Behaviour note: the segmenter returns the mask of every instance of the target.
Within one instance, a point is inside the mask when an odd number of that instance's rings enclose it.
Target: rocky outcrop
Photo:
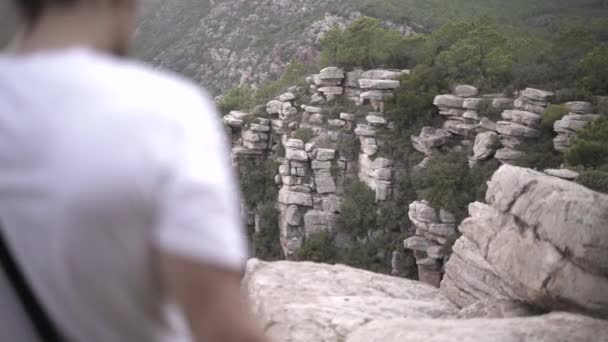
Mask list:
[[[409,280],[382,275],[338,265],[334,266],[302,262],[285,262],[267,263],[252,259],[248,264],[245,286],[252,300],[255,312],[265,325],[267,333],[278,341],[342,341],[354,331],[372,320],[407,318],[437,318],[457,315],[458,309],[436,289],[425,284]]]
[[[601,316],[608,316],[608,258],[608,196],[587,189],[574,183],[531,170],[508,166],[504,166],[492,177],[486,197],[489,204],[473,203],[469,209],[470,215],[459,228],[463,235],[456,244],[454,253],[460,257],[450,259],[446,267],[446,276],[442,284],[443,292],[452,300],[462,306],[490,298],[520,300],[545,310],[569,310],[585,312]],[[491,284],[487,279],[495,279]]]
[[[278,199],[280,238],[285,256],[291,260],[297,258],[297,252],[311,235],[324,232],[334,237],[337,247],[346,247],[355,238],[338,229],[337,224],[346,178],[357,178],[375,192],[377,201],[385,201],[391,198],[394,178],[393,160],[376,156],[382,143],[378,137],[378,131],[388,128],[389,123],[384,116],[384,101],[400,83],[399,79],[406,71],[377,69],[348,72],[336,67],[328,67],[307,78],[308,87],[294,87],[265,104],[265,115],[239,111],[232,111],[222,119],[232,138],[234,162],[238,165],[239,158],[273,159],[279,164],[275,181],[279,188]],[[352,100],[356,113],[335,113],[331,106],[338,100]],[[411,266],[406,266],[410,259],[394,258],[395,274],[411,274]],[[365,92],[381,92],[381,97],[368,99]]]
[[[450,247],[446,246],[450,240],[456,236],[456,219],[453,214],[443,209],[436,209],[432,207],[426,201],[417,201],[410,204],[408,215],[412,223],[416,229],[415,235],[409,238],[404,241],[404,248],[413,251],[418,267],[418,280],[434,286],[439,287],[443,274],[443,265],[444,261],[450,254]]]
[[[277,341],[307,342],[311,341],[328,342],[348,341],[353,342],[383,341],[387,342],[414,341],[480,341],[519,342],[523,339],[542,342],[565,341],[598,341],[608,334],[608,325],[605,321],[569,313],[554,313],[538,316],[536,312],[524,303],[509,301],[488,301],[476,303],[460,311],[436,289],[423,283],[368,272],[339,265],[334,266],[304,262],[284,262],[266,263],[254,259],[249,261],[243,286],[253,305],[254,311],[263,324],[268,335]]]
[[[591,114],[582,114],[570,113],[562,118],[562,119],[555,122],[554,129],[557,134],[554,140],[554,147],[556,151],[564,152],[568,150],[577,132],[585,127],[592,121],[599,116]],[[574,107],[571,104],[570,107]]]

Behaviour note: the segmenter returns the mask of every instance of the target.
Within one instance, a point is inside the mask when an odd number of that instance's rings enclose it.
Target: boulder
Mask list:
[[[371,126],[363,124],[358,124],[354,132],[356,135],[361,136],[375,137],[377,133],[375,129]]]
[[[354,122],[356,120],[356,116],[355,114],[345,113],[340,113],[340,119],[351,122]]]
[[[481,118],[476,110],[466,110],[462,115],[463,118],[466,119],[473,121],[479,122],[481,119]]]
[[[284,102],[276,100],[272,100],[267,103],[266,110],[268,114],[273,115],[278,115],[282,113],[283,103]]]
[[[514,104],[514,103],[513,99],[505,98],[496,98],[492,100],[492,106],[497,109],[500,110],[505,110],[513,108]]]
[[[538,127],[541,123],[542,117],[541,115],[530,112],[518,110],[505,110],[501,115],[504,120],[509,120],[515,123],[523,125],[534,128]]]
[[[338,87],[334,86],[332,87],[326,86],[328,87],[322,87],[317,90],[327,96],[330,95],[342,95],[344,92],[344,88],[342,87]]]
[[[399,80],[400,78],[404,73],[401,71],[394,70],[376,69],[372,69],[374,70],[369,70],[364,72],[361,76],[361,78],[366,79],[391,80]]]
[[[445,130],[432,127],[423,127],[420,136],[417,137],[413,136],[411,138],[414,148],[420,152],[426,155],[432,154],[433,149],[442,146],[447,143],[448,139],[450,138],[451,134]]]
[[[478,124],[470,124],[455,120],[447,120],[444,124],[442,128],[447,131],[454,134],[459,135],[466,137],[471,137],[475,136],[477,132]]]
[[[366,115],[366,120],[370,125],[375,126],[385,126],[387,123],[386,119],[384,117],[373,115],[368,115],[367,117]]]
[[[409,205],[409,209],[408,214],[411,220],[419,222],[433,223],[438,222],[437,210],[429,205],[426,201],[415,201]]]
[[[478,98],[465,98],[463,102],[463,108],[471,110],[475,110],[478,109],[479,106],[483,100],[484,99]]]
[[[313,202],[311,193],[302,192],[296,191],[297,189],[292,190],[293,187],[284,186],[280,189],[278,198],[278,202],[283,204],[290,205],[296,205],[308,207],[313,207]]]
[[[284,144],[284,145],[286,148],[297,149],[304,149],[304,142],[300,139],[288,139]]]
[[[496,129],[499,134],[504,135],[511,137],[522,138],[536,138],[540,136],[540,131],[536,129],[519,124],[514,122],[502,121],[498,121]]]
[[[282,102],[286,102],[295,100],[295,98],[296,98],[294,94],[290,92],[288,92],[283,94],[278,97],[278,100]]]
[[[313,235],[325,232],[329,233],[333,233],[336,220],[336,216],[335,214],[317,210],[309,210],[304,216],[304,223],[305,233],[306,239]]]
[[[330,161],[334,159],[335,159],[336,151],[332,149],[319,148],[314,151],[314,158],[319,161]]]
[[[570,180],[574,180],[579,177],[579,173],[577,172],[566,169],[547,169],[543,171],[544,173],[550,176],[557,177],[563,179]]]
[[[526,88],[526,89],[521,92],[523,93],[521,93],[523,97],[534,101],[538,101],[547,102],[551,100],[555,94],[552,92],[547,91],[538,89],[530,88]]]
[[[455,306],[433,287],[419,282],[369,272],[340,265],[328,265],[305,262],[278,262],[268,263],[253,259],[248,262],[244,285],[252,304],[254,312],[266,328],[266,332],[273,340],[280,341],[307,342],[329,342],[344,341],[353,332],[375,320],[413,318],[437,318],[455,316],[458,312]],[[382,339],[369,338],[364,341],[382,341]]]
[[[286,222],[290,225],[294,226],[298,226],[301,224],[302,220],[302,215],[300,211],[298,206],[294,205],[289,205],[291,206],[288,206],[283,215]]]
[[[525,155],[524,152],[519,151],[509,148],[503,148],[498,150],[497,150],[495,154],[495,158],[499,160],[500,162],[508,164],[514,164],[514,163]]]
[[[360,89],[369,89],[386,90],[390,90],[395,89],[399,87],[400,83],[401,82],[393,80],[371,79],[367,79],[363,78],[358,80]]]
[[[565,103],[565,105],[569,110],[570,112],[580,114],[584,114],[591,113],[593,109],[593,105],[589,102],[577,101],[572,101],[574,102],[569,102]]]
[[[389,91],[372,90],[370,91],[366,91],[360,94],[360,98],[364,100],[384,101],[385,100],[393,98],[394,96],[393,92]]]
[[[298,149],[286,148],[286,151],[285,158],[289,160],[301,161],[303,162],[308,161],[309,158],[307,152],[302,149]]]
[[[470,85],[460,85],[454,88],[454,95],[461,97],[467,98],[476,96],[479,94],[479,90],[475,87]]]
[[[464,98],[453,95],[439,95],[434,98],[433,104],[439,107],[459,108],[463,108],[464,100]]]
[[[496,131],[497,127],[496,123],[484,117],[480,121],[479,127],[487,131]]]
[[[337,67],[327,67],[323,69],[322,69],[318,75],[319,79],[324,80],[342,80],[345,76],[344,70]]]
[[[545,310],[569,310],[585,312],[600,316],[608,317],[608,271],[608,195],[597,193],[577,184],[528,169],[504,165],[494,175],[489,183],[486,198],[489,205],[476,204],[470,218],[465,219],[460,227],[463,237],[479,247],[479,254],[511,290],[510,299],[520,300]],[[447,273],[451,275],[449,263]]]
[[[487,159],[491,157],[495,152],[499,142],[499,135],[492,131],[483,133],[479,133],[476,137],[475,142],[473,149],[474,154],[473,159],[478,161]]]

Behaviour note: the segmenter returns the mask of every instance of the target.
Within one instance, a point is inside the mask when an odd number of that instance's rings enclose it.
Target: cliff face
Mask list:
[[[178,1],[152,1],[144,4],[136,41],[136,55],[155,65],[179,72],[195,80],[217,95],[241,84],[256,85],[278,78],[283,72],[287,64],[294,58],[306,63],[314,61],[319,52],[319,41],[323,34],[334,27],[345,27],[361,14],[350,9],[348,1],[299,0],[295,1],[275,0],[254,1],[246,0],[227,0],[205,1],[182,0]],[[384,22],[385,26],[397,29],[403,33],[410,34],[414,32],[412,28]],[[335,15],[326,13],[340,13]]]

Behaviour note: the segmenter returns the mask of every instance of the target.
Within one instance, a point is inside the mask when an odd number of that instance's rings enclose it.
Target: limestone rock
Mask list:
[[[480,301],[468,306],[460,311],[456,317],[466,319],[479,318],[502,318],[523,317],[534,316],[540,313],[538,310],[523,302],[508,300],[489,300],[485,301]]]
[[[403,75],[402,71],[393,70],[377,69],[372,69],[374,70],[369,70],[364,72],[361,76],[361,78],[366,79],[391,80],[399,80],[399,78]]]
[[[564,313],[552,313],[547,315],[531,317],[520,317],[500,319],[484,318],[460,320],[456,319],[418,319],[404,318],[388,320],[375,320],[364,326],[348,336],[345,342],[367,342],[372,341],[393,342],[414,341],[437,342],[449,342],[453,341],[466,342],[491,341],[496,342],[510,342],[533,341],[537,342],[572,341],[597,341],[608,334],[608,325],[605,321],[574,314]]]
[[[413,250],[422,251],[426,252],[429,247],[437,246],[440,245],[436,242],[432,240],[419,236],[412,236],[404,241],[404,248]]]
[[[579,177],[579,173],[566,169],[547,169],[543,171],[543,172],[548,175],[568,180],[574,180]]]
[[[366,120],[370,125],[375,126],[385,126],[387,123],[386,119],[380,116],[373,115],[369,115],[366,118]]]
[[[479,90],[475,87],[470,85],[458,85],[454,90],[454,95],[465,98],[477,96],[479,94]]]
[[[486,199],[491,206],[486,211],[492,213],[484,215],[473,212],[472,216],[464,221],[460,227],[463,236],[479,247],[479,254],[509,287],[514,294],[510,299],[522,300],[539,308],[577,310],[608,316],[608,276],[608,229],[608,195],[597,193],[577,184],[531,170],[510,166],[503,166],[494,174],[488,188]]]
[[[309,158],[307,153],[303,150],[298,149],[286,148],[286,153],[285,158],[289,160],[302,161],[308,161]]]
[[[456,307],[440,294],[438,290],[419,282],[377,274],[340,265],[333,266],[306,262],[280,262],[268,263],[253,259],[248,262],[244,285],[253,304],[254,312],[266,327],[266,331],[275,341],[312,342],[333,342],[346,339],[352,332],[374,320],[402,318],[439,318],[457,314]],[[381,341],[381,339],[370,338],[364,341]]]
[[[350,72],[347,72],[345,76],[345,80],[344,85],[346,87],[356,88],[360,85],[358,85],[358,80],[361,78],[366,78],[364,77],[363,77],[364,71],[360,69],[357,69]]]
[[[528,99],[535,101],[543,101],[545,102],[551,100],[551,99],[555,94],[551,92],[548,91],[531,88],[526,88],[526,89],[522,91],[522,96]]]
[[[313,205],[312,195],[309,193],[296,191],[291,189],[292,187],[285,186],[280,189],[278,198],[278,202],[283,204],[292,205],[290,204],[308,207],[312,207]]]
[[[318,234],[324,232],[332,233],[334,229],[336,218],[335,214],[317,210],[309,210],[304,216],[304,222],[305,234],[308,239],[312,235]]]
[[[345,113],[340,113],[340,119],[347,121],[352,122],[356,120],[356,116],[355,114]]]
[[[390,90],[395,89],[399,87],[400,83],[401,82],[393,80],[373,79],[367,79],[363,78],[358,80],[360,89],[369,89],[386,90]]]
[[[520,151],[514,150],[510,148],[504,148],[497,150],[494,157],[503,163],[509,164],[513,164],[518,160],[524,156],[524,153]]]
[[[477,124],[473,124],[465,123],[460,121],[452,120],[447,120],[444,124],[442,128],[447,131],[454,134],[459,135],[466,137],[472,137],[476,134],[478,126]]]
[[[420,152],[426,155],[432,154],[433,149],[444,145],[448,140],[451,135],[450,133],[444,130],[431,127],[423,127],[420,136],[417,137],[413,136],[411,138],[414,148]]]
[[[289,206],[288,206],[284,213],[284,218],[287,223],[293,226],[299,226],[301,223],[302,219],[302,215],[297,205],[291,205]]]
[[[319,74],[319,79],[324,80],[342,80],[345,76],[344,71],[341,69],[337,67],[329,67],[322,69]]]
[[[502,113],[502,119],[513,121],[512,122],[530,127],[535,128],[539,126],[542,119],[541,115],[530,112],[523,111],[519,110],[507,110]]]
[[[507,98],[496,98],[492,100],[492,106],[497,109],[501,110],[505,110],[512,109],[514,104],[514,100]]]
[[[336,191],[336,187],[334,179],[330,176],[317,176],[319,177],[315,177],[315,181],[316,191],[320,194],[326,194],[335,193]]]
[[[278,100],[282,102],[286,102],[295,100],[295,98],[296,98],[294,94],[290,92],[288,92],[279,96]]]
[[[525,126],[514,122],[502,121],[497,121],[497,132],[502,135],[513,137],[522,138],[536,138],[540,135],[540,131],[536,129]]]
[[[415,201],[409,205],[409,210],[408,214],[410,219],[421,222],[431,223],[438,222],[437,211],[436,209],[430,206],[427,202],[421,201]]]
[[[268,114],[273,115],[277,115],[282,113],[283,103],[284,102],[276,100],[272,100],[267,103],[266,110]]]
[[[393,92],[389,91],[372,90],[370,91],[366,91],[360,94],[360,98],[364,100],[370,100],[383,101],[394,97],[394,96]]]
[[[569,102],[565,103],[565,105],[569,110],[570,112],[580,114],[584,114],[591,113],[593,109],[593,105],[589,102],[577,101],[572,101],[574,102]]]
[[[304,142],[300,139],[288,139],[285,143],[284,145],[286,148],[297,149],[304,149]]]
[[[474,146],[473,150],[474,154],[473,159],[478,161],[487,159],[491,157],[494,153],[496,148],[499,141],[499,137],[498,134],[492,131],[483,133],[479,133],[476,137]]]
[[[480,121],[479,127],[487,131],[496,131],[497,127],[496,123],[484,117]]]
[[[356,129],[354,131],[355,134],[359,136],[365,136],[372,137],[376,136],[376,130],[371,126],[362,124],[358,124]]]
[[[478,109],[479,106],[483,100],[484,99],[478,98],[465,98],[463,102],[463,108],[471,110],[475,110]]]
[[[453,95],[439,95],[434,98],[433,104],[439,107],[461,108],[463,108],[464,100],[464,98]]]

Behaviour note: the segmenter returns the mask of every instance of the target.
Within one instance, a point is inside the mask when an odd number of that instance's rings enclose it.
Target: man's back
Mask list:
[[[50,314],[69,338],[86,341],[135,341],[188,340],[183,319],[172,306],[162,283],[158,263],[158,250],[163,249],[203,262],[235,270],[239,269],[245,257],[245,250],[226,147],[211,103],[197,93],[197,89],[175,78],[150,72],[139,66],[100,55],[86,49],[73,49],[20,57],[0,57],[0,217],[7,238],[33,288]],[[0,309],[0,326],[7,315],[15,315],[17,308],[3,305]],[[0,330],[19,329],[14,325]]]

